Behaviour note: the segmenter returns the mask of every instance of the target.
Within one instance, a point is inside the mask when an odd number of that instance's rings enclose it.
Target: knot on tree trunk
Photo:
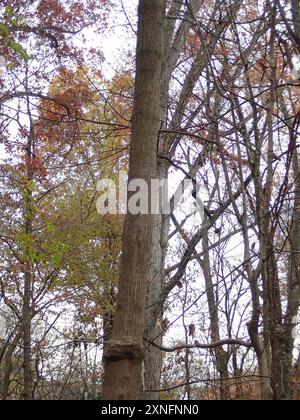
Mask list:
[[[126,359],[137,360],[144,360],[144,350],[143,343],[137,342],[131,342],[123,343],[125,342],[112,341],[108,346],[105,352],[104,357],[106,361],[112,361],[110,362],[118,361]]]

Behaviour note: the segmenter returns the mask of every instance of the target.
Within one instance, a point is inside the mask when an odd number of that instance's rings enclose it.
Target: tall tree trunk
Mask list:
[[[165,21],[163,35],[163,57],[161,83],[161,108],[160,119],[163,128],[176,129],[180,126],[180,122],[184,115],[184,108],[202,71],[206,67],[209,57],[206,52],[206,48],[200,51],[194,61],[192,68],[183,84],[182,93],[175,113],[176,117],[168,126],[167,118],[169,102],[169,89],[171,78],[183,50],[187,36],[193,24],[193,20],[202,5],[202,0],[191,0],[182,17],[181,16],[182,9],[185,4],[185,0],[174,0],[170,3]],[[162,318],[163,310],[159,295],[165,283],[165,276],[164,272],[165,260],[168,244],[168,235],[170,223],[170,218],[158,215],[154,228],[154,245],[155,253],[152,266],[153,274],[147,297],[147,319],[145,337],[149,340],[155,339],[157,345],[161,344],[162,337],[157,322]],[[152,391],[159,389],[162,360],[160,350],[148,344],[145,349],[145,388],[150,391],[144,394],[144,399],[159,399],[159,393]],[[160,134],[160,154],[167,155],[170,151],[174,140],[173,136]],[[158,159],[158,180],[168,179],[168,170],[170,165],[165,159]],[[224,24],[223,29],[217,28],[217,34],[212,39],[211,51],[216,41],[227,25],[224,18]],[[240,6],[240,1],[229,14],[235,14]],[[178,27],[176,24],[181,18],[181,22]],[[175,152],[171,150],[171,154]]]
[[[168,247],[168,237],[171,218],[161,213],[157,217],[154,226],[154,233],[153,237],[154,243],[154,251],[152,265],[152,273],[147,296],[146,326],[144,336],[150,341],[155,341],[157,345],[162,345],[162,332],[159,325],[163,315],[163,306],[161,303],[161,296],[165,283],[165,260]],[[172,74],[175,69],[186,40],[186,37],[192,25],[190,13],[186,10],[184,17],[178,28],[176,24],[181,9],[184,5],[184,0],[173,0],[170,6],[164,22],[163,39],[163,50],[161,80],[161,101],[160,122],[162,129],[168,129],[168,122],[169,90]],[[148,343],[145,348],[145,387],[146,391],[142,398],[146,400],[151,399],[155,400],[159,399],[159,394],[160,380],[162,364],[162,354],[160,349]],[[159,181],[168,180],[168,173],[170,164],[167,160],[159,158],[157,162],[157,177]],[[168,152],[172,143],[169,136],[161,133],[159,137],[159,152],[165,156]],[[201,0],[192,0],[191,4],[195,13],[199,10],[201,4]]]
[[[23,369],[24,377],[23,400],[29,400],[33,399],[33,384],[32,361],[32,335],[33,301],[32,297],[34,277],[33,270],[31,242],[33,235],[33,221],[34,217],[33,194],[33,189],[34,171],[32,161],[34,158],[34,144],[35,136],[34,123],[31,115],[30,102],[29,96],[27,99],[27,110],[29,118],[29,131],[26,149],[27,171],[27,178],[24,190],[24,200],[23,204],[24,208],[24,231],[29,243],[25,249],[25,256],[26,260],[24,267],[23,301],[21,325],[23,337]]]
[[[200,262],[205,281],[206,293],[209,310],[211,329],[211,336],[212,342],[220,341],[221,338],[219,328],[219,318],[218,305],[215,298],[213,281],[209,257],[209,252],[208,231],[206,231],[203,236],[203,242],[202,242],[204,258]],[[221,400],[228,400],[230,397],[228,386],[229,371],[228,373],[228,354],[222,347],[214,349],[214,352],[216,361],[216,365],[220,378],[220,394]],[[207,225],[207,216],[204,220],[204,225]]]
[[[161,213],[156,216],[155,224],[153,230],[153,237],[154,251],[151,265],[152,273],[147,295],[146,324],[144,335],[147,340],[145,347],[145,391],[143,397],[144,400],[158,400],[160,397],[159,389],[162,364],[162,351],[148,343],[152,341],[161,346],[163,333],[160,322],[163,316],[163,309],[161,303],[161,296],[164,285],[165,275],[165,260],[168,243],[168,237],[170,218],[166,215]],[[157,171],[159,180],[167,179],[168,175],[168,166],[160,160]]]
[[[294,127],[291,131],[291,138],[292,158],[294,182],[294,189],[295,193],[293,214],[290,238],[291,249],[288,278],[288,299],[287,314],[283,325],[281,331],[279,343],[279,356],[280,364],[278,367],[280,381],[279,384],[279,399],[284,400],[292,400],[293,366],[293,354],[294,348],[293,327],[294,329],[293,320],[298,314],[300,298],[300,216],[300,173],[299,158],[296,146],[296,139]]]
[[[118,299],[111,340],[105,353],[104,399],[109,400],[135,400],[140,398],[141,387],[144,381],[142,377],[144,360],[144,352],[143,339],[145,324],[146,297],[152,274],[151,266],[153,251],[153,229],[156,219],[149,209],[148,214],[133,215],[128,212],[125,219],[122,259],[121,264]],[[134,106],[132,124],[132,133],[129,168],[129,182],[134,179],[141,179],[146,182],[150,191],[151,180],[157,178],[157,145],[159,125],[160,105],[160,92],[162,53],[162,41],[164,13],[164,0],[140,0],[138,14],[139,18],[138,29],[137,54]],[[129,201],[132,194],[128,194]]]
[[[105,312],[102,319],[103,325],[103,332],[104,340],[103,349],[102,362],[103,366],[102,383],[104,383],[104,379],[106,368],[106,361],[105,357],[108,346],[111,339],[113,323],[113,315],[111,311],[111,309],[108,310],[110,311]],[[111,306],[114,307],[115,305],[114,289],[115,288],[111,287],[111,291],[108,295],[107,299],[109,299]]]

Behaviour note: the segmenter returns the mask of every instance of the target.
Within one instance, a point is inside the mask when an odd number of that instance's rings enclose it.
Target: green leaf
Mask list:
[[[58,255],[54,255],[52,258],[52,263],[55,269],[59,269],[61,266],[62,260],[62,256]]]
[[[19,53],[23,60],[27,62],[30,58],[29,56],[20,44],[14,41],[12,41],[9,43],[9,47],[14,51],[18,53]]]
[[[18,22],[16,19],[12,19],[11,22],[11,24],[13,28],[17,28],[19,23]]]
[[[24,51],[20,53],[21,56],[24,61],[27,62],[29,61],[30,57],[30,56]]]
[[[8,6],[8,8],[7,6],[5,10],[5,14],[8,18],[12,18],[14,14],[14,11],[12,7]]]
[[[10,32],[8,28],[5,24],[1,23],[0,24],[0,34],[5,37],[9,36],[10,34]]]
[[[47,232],[49,233],[53,233],[55,229],[55,227],[53,223],[51,222],[47,222],[46,227]]]
[[[30,183],[29,181],[27,188],[28,186],[28,190],[31,192],[34,192],[36,189],[36,185],[32,180]]]
[[[46,262],[47,260],[46,254],[44,252],[40,252],[37,259],[37,262],[42,263]]]
[[[14,41],[11,41],[9,45],[11,49],[12,49],[16,52],[20,53],[24,51],[22,46]]]

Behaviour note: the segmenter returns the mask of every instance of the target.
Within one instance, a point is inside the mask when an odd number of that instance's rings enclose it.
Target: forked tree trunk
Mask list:
[[[151,213],[134,215],[128,212],[125,219],[122,258],[119,285],[119,292],[111,339],[105,354],[105,369],[103,393],[106,400],[135,400],[140,398],[141,392],[144,357],[143,337],[145,325],[145,319],[146,299],[148,287],[151,281],[151,264],[153,252],[153,229],[155,222],[155,217]],[[139,16],[138,31],[135,94],[132,124],[132,133],[129,168],[129,182],[134,179],[143,179],[150,187],[151,179],[157,178],[157,144],[159,125],[160,103],[160,88],[162,53],[162,40],[165,0],[140,0],[138,16]]]

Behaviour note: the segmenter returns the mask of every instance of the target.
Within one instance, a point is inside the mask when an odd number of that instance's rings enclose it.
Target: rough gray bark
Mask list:
[[[104,399],[109,400],[135,400],[140,398],[140,390],[142,383],[144,352],[143,339],[145,324],[145,315],[147,291],[151,280],[152,270],[151,266],[153,251],[153,229],[156,217],[150,214],[144,215],[133,215],[128,213],[125,218],[123,247],[117,306],[113,325],[112,338],[105,353]],[[164,0],[140,0],[138,16],[139,15],[134,110],[133,109],[132,132],[129,169],[129,182],[134,179],[143,179],[150,188],[151,179],[157,178],[157,142],[159,126],[161,69],[162,57],[162,42],[164,11]]]

